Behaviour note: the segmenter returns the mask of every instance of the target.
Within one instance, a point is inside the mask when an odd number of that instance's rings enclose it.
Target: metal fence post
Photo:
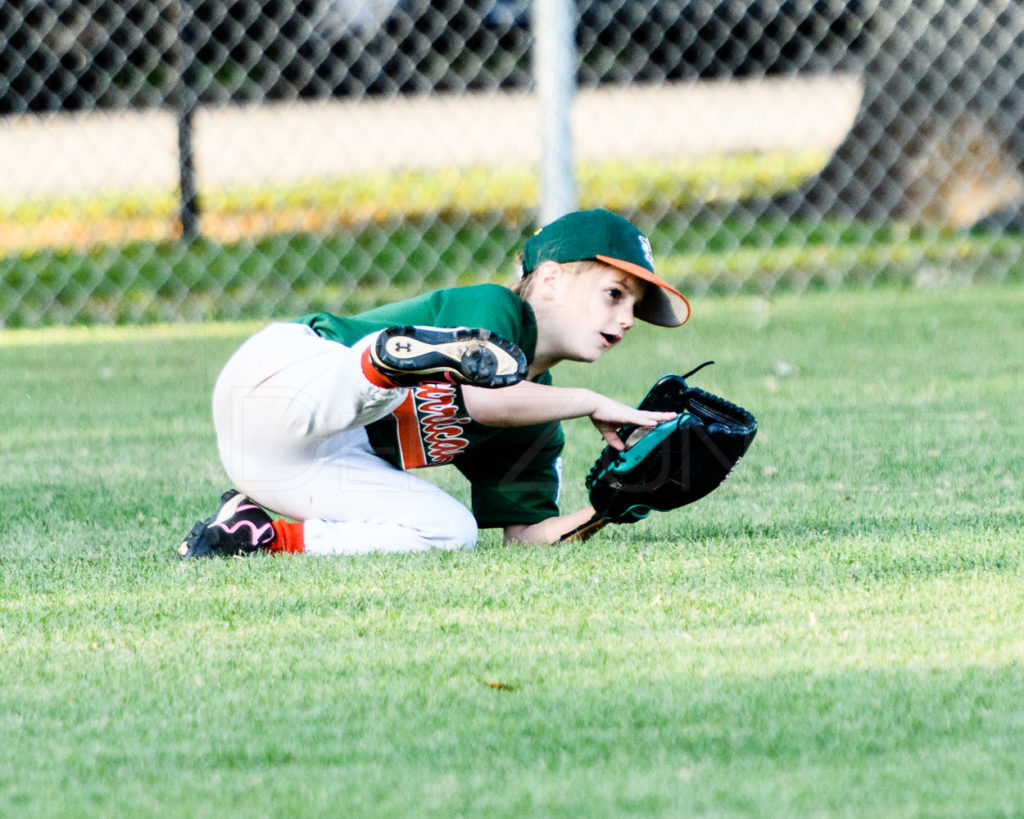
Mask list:
[[[176,74],[176,84],[173,94],[173,104],[175,108],[178,143],[180,203],[179,214],[183,239],[191,241],[199,236],[199,199],[194,163],[193,130],[194,113],[198,105],[198,91],[196,87],[196,42],[193,11],[188,5],[188,0],[175,0],[173,11],[176,26],[174,50],[174,66]]]
[[[540,220],[544,224],[577,208],[577,193],[573,154],[571,116],[576,80],[576,70],[574,5],[572,0],[536,0],[532,22],[534,45],[534,79],[541,112],[542,135]]]

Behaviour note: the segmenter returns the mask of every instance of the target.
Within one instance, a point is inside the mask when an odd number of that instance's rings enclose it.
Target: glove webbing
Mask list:
[[[717,396],[712,395],[697,388],[691,388],[689,392],[689,401],[691,410],[706,422],[716,422],[727,425],[730,429],[734,429],[739,432],[746,433],[757,426],[753,416],[747,411]]]

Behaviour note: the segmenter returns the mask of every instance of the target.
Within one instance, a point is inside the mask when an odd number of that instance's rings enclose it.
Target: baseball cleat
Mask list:
[[[525,356],[515,344],[485,329],[421,327],[403,326],[383,329],[370,349],[370,361],[379,373],[397,386],[414,386],[421,383],[444,381],[494,389],[512,385],[525,378],[527,366]]]
[[[246,496],[236,490],[232,489],[222,495],[222,503],[214,516],[204,521],[197,522],[177,550],[180,557],[209,557],[215,554],[230,556],[255,552],[265,549],[274,541],[276,534],[269,515]]]

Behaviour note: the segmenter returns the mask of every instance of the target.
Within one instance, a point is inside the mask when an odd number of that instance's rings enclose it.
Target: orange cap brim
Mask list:
[[[657,286],[658,290],[649,290],[645,297],[637,306],[635,313],[637,318],[656,325],[672,327],[684,324],[690,316],[690,306],[688,300],[673,286],[646,268],[631,262],[598,254],[595,259],[629,273],[644,281]]]

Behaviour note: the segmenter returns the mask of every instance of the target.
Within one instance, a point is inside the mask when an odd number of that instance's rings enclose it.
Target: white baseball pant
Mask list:
[[[372,450],[364,426],[391,413],[405,399],[407,389],[382,389],[368,382],[361,369],[361,354],[375,338],[375,333],[350,348],[319,336],[308,326],[294,323],[272,324],[246,341],[227,362],[216,383],[213,396],[213,416],[221,461],[235,487],[274,513],[301,521],[307,554],[358,554],[377,551],[403,552],[474,547],[479,530],[469,509],[433,484],[388,463]]]

